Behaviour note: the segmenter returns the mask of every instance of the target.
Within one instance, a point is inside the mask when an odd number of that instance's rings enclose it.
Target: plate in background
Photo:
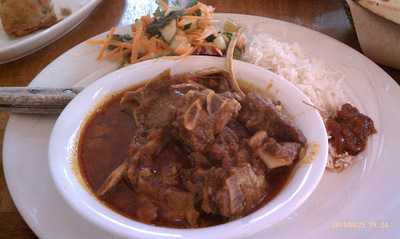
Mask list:
[[[72,12],[72,14],[49,28],[37,31],[25,36],[16,38],[9,37],[4,30],[2,24],[0,24],[0,64],[6,63],[21,58],[38,50],[57,40],[69,32],[85,19],[86,19],[93,10],[102,0],[53,0],[54,9],[57,15],[60,16],[60,8],[69,8]]]

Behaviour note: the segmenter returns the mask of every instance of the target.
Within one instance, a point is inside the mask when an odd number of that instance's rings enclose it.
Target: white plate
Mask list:
[[[217,14],[221,18],[229,18],[246,25],[248,30],[254,33],[267,32],[277,39],[289,42],[298,42],[309,56],[319,58],[333,68],[346,74],[346,88],[363,108],[361,109],[373,118],[379,133],[372,138],[364,158],[341,174],[326,173],[318,187],[308,200],[293,214],[285,220],[259,234],[256,238],[271,236],[282,239],[295,237],[307,239],[334,238],[396,238],[400,233],[400,196],[396,183],[400,182],[398,151],[398,142],[400,115],[398,104],[400,100],[400,88],[391,77],[375,64],[356,51],[333,39],[317,32],[289,23],[260,17],[230,14]],[[112,238],[109,234],[91,225],[70,209],[57,192],[51,181],[47,157],[49,136],[56,117],[18,116],[13,114],[6,129],[4,143],[4,166],[6,179],[13,199],[23,217],[32,229],[42,238],[78,238],[99,239]],[[116,65],[107,62],[99,63],[95,61],[97,49],[82,43],[66,53],[52,63],[32,81],[32,86],[59,87],[68,87],[78,83],[85,84],[116,68]]]
[[[5,32],[1,23],[0,24],[0,64],[1,64],[15,60],[32,53],[46,46],[56,40],[65,35],[86,18],[101,1],[102,0],[52,0],[57,15],[60,16],[60,8],[71,8],[72,14],[53,26],[44,30],[40,30],[26,36],[15,38],[9,37]]]

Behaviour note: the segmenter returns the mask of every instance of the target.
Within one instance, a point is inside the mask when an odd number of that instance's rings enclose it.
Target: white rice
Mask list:
[[[278,41],[272,38],[267,34],[258,34],[250,41],[246,50],[243,60],[266,68],[293,83],[307,95],[313,103],[320,111],[325,120],[331,115],[344,103],[350,101],[345,96],[342,85],[344,78],[342,74],[335,72],[316,60],[306,57],[301,48],[296,44],[291,44]],[[353,160],[353,157],[346,155],[337,155],[331,146],[329,161],[327,167],[328,169],[339,172],[348,167]]]
[[[244,60],[249,62],[266,68],[295,84],[299,88],[306,94],[317,108],[329,114],[334,112],[341,105],[346,102],[346,98],[342,89],[343,76],[329,69],[319,62],[306,57],[301,48],[296,44],[291,44],[278,41],[272,38],[267,34],[257,34],[250,42],[244,56]]]

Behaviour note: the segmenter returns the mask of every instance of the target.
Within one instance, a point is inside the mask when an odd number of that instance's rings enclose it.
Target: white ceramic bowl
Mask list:
[[[148,61],[129,66],[105,76],[89,86],[84,90],[67,106],[58,119],[51,135],[49,149],[49,157],[52,176],[57,188],[68,203],[81,215],[89,221],[107,230],[113,235],[128,238],[144,238],[148,239],[171,238],[188,238],[193,239],[216,238],[220,239],[229,238],[242,238],[253,234],[285,218],[303,203],[310,195],[317,186],[324,172],[328,153],[328,139],[322,119],[317,111],[302,101],[310,103],[308,98],[292,84],[269,71],[251,64],[237,61],[235,65],[238,76],[241,80],[247,81],[261,89],[265,89],[272,81],[272,89],[276,98],[280,100],[289,113],[294,117],[294,122],[303,132],[309,142],[318,143],[320,147],[319,152],[311,164],[302,164],[295,170],[288,183],[284,188],[274,199],[258,210],[243,218],[221,225],[199,229],[178,229],[166,228],[148,225],[129,219],[109,209],[100,202],[82,185],[80,176],[76,169],[76,159],[75,154],[82,125],[92,110],[108,96],[149,79],[153,78],[167,68],[171,68],[173,74],[189,72],[211,67],[224,67],[224,59],[214,57],[194,56],[178,61],[156,60]]]

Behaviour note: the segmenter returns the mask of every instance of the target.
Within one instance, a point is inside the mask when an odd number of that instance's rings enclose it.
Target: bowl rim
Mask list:
[[[194,238],[203,238],[205,234],[221,238],[235,238],[249,236],[283,219],[298,208],[311,194],[315,190],[323,175],[328,156],[328,139],[322,118],[319,113],[314,113],[321,132],[320,150],[318,159],[306,166],[305,177],[300,183],[300,188],[284,201],[278,204],[276,208],[268,208],[269,202],[254,212],[242,218],[227,223],[205,228],[187,229],[168,228],[145,224],[125,217],[110,209],[98,200],[80,181],[77,176],[73,177],[74,170],[69,161],[75,151],[70,148],[72,144],[75,145],[79,138],[80,127],[85,124],[87,118],[91,113],[93,109],[83,109],[86,113],[83,118],[74,119],[75,123],[79,122],[79,127],[68,134],[73,138],[63,139],[67,143],[72,143],[66,146],[59,144],[59,136],[65,134],[63,124],[70,120],[70,113],[79,106],[79,102],[88,97],[98,103],[91,103],[95,107],[104,100],[105,96],[101,96],[96,100],[95,95],[107,89],[106,85],[117,78],[123,78],[130,74],[139,73],[145,69],[159,64],[164,69],[175,67],[180,63],[195,62],[199,63],[204,62],[220,63],[225,60],[219,57],[199,56],[193,56],[180,60],[164,60],[156,59],[142,62],[122,68],[105,76],[91,84],[87,87],[71,101],[58,118],[52,131],[50,138],[48,156],[52,178],[58,191],[69,205],[80,215],[90,222],[104,229],[112,234],[128,238],[136,237],[143,238],[169,238],[173,237]],[[308,102],[312,102],[296,86],[277,75],[261,67],[245,62],[235,61],[236,69],[250,68],[260,73],[264,73],[295,91]],[[64,159],[59,154],[59,150],[71,152]],[[132,82],[132,86],[150,79],[146,77],[138,82]],[[274,221],[267,216],[276,213]],[[110,92],[120,92],[115,89]],[[94,205],[94,200],[100,205]],[[281,191],[273,200],[280,195]],[[98,209],[103,206],[103,210]],[[113,94],[109,92],[107,95]],[[157,72],[156,75],[162,72]]]

